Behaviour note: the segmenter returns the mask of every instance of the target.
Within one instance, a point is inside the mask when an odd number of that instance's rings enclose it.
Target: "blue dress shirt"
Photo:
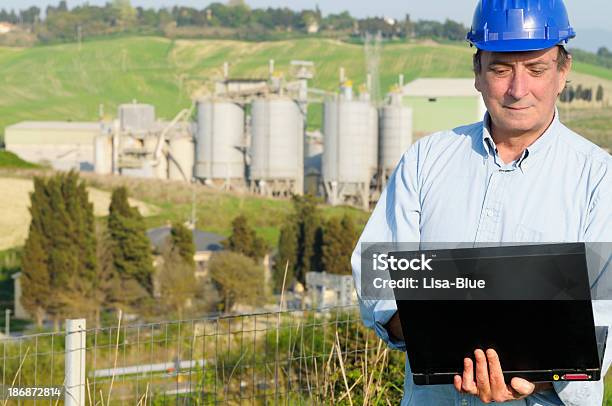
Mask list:
[[[481,122],[434,134],[421,139],[405,152],[381,196],[363,232],[351,259],[356,290],[360,294],[360,247],[362,242],[579,242],[612,242],[612,157],[606,152],[565,127],[559,120],[557,111],[554,121],[540,138],[527,148],[519,159],[507,164],[500,159],[489,131],[489,115]],[[596,382],[554,383],[555,390],[535,394],[523,400],[504,403],[510,405],[549,406],[553,405],[598,406],[602,404],[603,380]],[[407,359],[403,405],[440,405],[473,406],[482,404],[478,398],[457,393],[452,385],[414,386]],[[405,343],[392,340],[384,327],[396,311],[396,302],[387,300],[364,300],[359,297],[362,320],[393,348],[405,350]],[[612,326],[612,300],[598,300],[593,303],[595,324]],[[609,336],[603,372],[607,371],[611,361],[612,340]],[[539,334],[536,330],[524,334]]]

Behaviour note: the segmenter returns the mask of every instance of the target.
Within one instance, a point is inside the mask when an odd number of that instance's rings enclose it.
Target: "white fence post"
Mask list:
[[[86,319],[67,319],[66,324],[65,351],[65,406],[85,406],[86,354]]]

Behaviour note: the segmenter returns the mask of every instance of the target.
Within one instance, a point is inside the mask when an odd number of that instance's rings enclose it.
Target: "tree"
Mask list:
[[[583,97],[583,89],[581,84],[578,84],[575,90],[575,96],[576,100],[581,100]]]
[[[267,245],[263,239],[257,236],[255,230],[251,228],[245,216],[239,215],[232,221],[232,233],[228,239],[223,245],[231,251],[240,253],[258,262],[264,257],[267,249]]]
[[[113,190],[108,219],[108,231],[112,241],[113,263],[121,279],[121,286],[126,290],[122,304],[133,307],[139,307],[145,299],[152,297],[153,287],[152,277],[154,270],[150,244],[146,235],[146,231],[143,219],[137,209],[130,206],[128,202],[128,196],[126,187],[120,187]]]
[[[278,243],[278,253],[275,260],[273,278],[274,288],[277,292],[281,291],[283,284],[283,279],[285,278],[285,289],[292,285],[295,277],[295,271],[297,264],[297,251],[298,241],[297,228],[295,222],[289,217],[281,228]],[[287,276],[285,277],[285,269],[287,269]]]
[[[195,275],[193,263],[193,257],[191,257],[191,262],[186,261],[180,251],[179,245],[168,245],[164,251],[162,258],[162,263],[158,275],[158,281],[160,290],[161,298],[165,305],[177,313],[178,318],[181,319],[186,306],[190,305],[198,290],[198,284]]]
[[[112,4],[113,8],[118,15],[119,24],[123,29],[132,27],[136,19],[136,11],[131,5],[130,0],[113,0]]]
[[[576,95],[574,88],[570,85],[568,88],[568,102],[570,103],[575,99]]]
[[[20,15],[21,21],[24,24],[33,24],[37,23],[40,19],[40,14],[41,10],[37,7],[33,6],[25,10],[20,11]]]
[[[319,271],[317,258],[315,256],[319,250],[315,244],[317,241],[317,231],[320,226],[320,216],[316,198],[311,195],[294,196],[293,200],[297,229],[298,240],[297,261],[297,272],[296,276],[299,282],[305,284],[305,273],[312,271]]]
[[[30,210],[31,220],[28,236],[22,254],[22,290],[21,303],[28,312],[34,316],[37,326],[42,327],[45,310],[48,308],[51,288],[50,284],[51,280],[48,264],[48,250],[49,242],[44,230],[45,221],[49,215],[49,204],[46,192],[46,183],[43,178],[34,177],[34,190],[30,196],[31,203]]]
[[[110,307],[116,307],[121,301],[124,294],[121,284],[121,279],[114,265],[113,256],[113,242],[108,233],[106,227],[99,226],[96,230],[96,254],[97,262],[96,275],[94,287],[93,300],[95,301],[94,318],[97,327],[100,327],[100,315],[102,310],[105,306]]]
[[[596,101],[598,102],[602,102],[603,100],[604,94],[604,90],[602,84],[598,85],[596,93]]]
[[[174,222],[170,231],[170,246],[171,250],[176,250],[184,262],[188,265],[193,268],[195,267],[194,257],[195,253],[195,246],[193,240],[193,234],[189,229],[179,222]]]
[[[342,219],[334,218],[328,220],[325,226],[323,234],[323,265],[326,272],[336,274],[350,275],[352,271],[350,262],[350,258],[358,237],[354,224],[351,218],[346,215]]]
[[[81,315],[91,309],[88,305],[96,276],[96,243],[93,212],[93,206],[88,200],[88,196],[84,182],[80,182],[77,172],[59,174],[49,178],[35,178],[30,211],[32,218],[28,238],[23,251],[23,305],[33,313],[39,326],[42,322],[44,312],[52,317],[57,328],[60,318]]]
[[[564,103],[569,102],[569,90],[567,86],[566,86],[561,93],[559,97],[560,102]]]
[[[244,0],[228,0],[227,5],[229,7],[240,7],[249,8]]]
[[[601,57],[608,58],[612,57],[612,52],[605,47],[600,47],[597,52],[597,55]]]
[[[264,281],[264,270],[262,266],[254,262],[251,258],[236,252],[220,252],[213,255],[209,263],[210,276],[212,281],[219,293],[221,301],[222,310],[226,312],[230,311],[236,303],[251,305],[257,305],[262,303],[264,299],[265,286]]]

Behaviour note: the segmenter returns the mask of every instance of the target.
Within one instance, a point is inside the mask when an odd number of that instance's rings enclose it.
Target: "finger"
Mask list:
[[[488,402],[492,399],[491,394],[491,389],[489,379],[489,375],[487,365],[487,360],[485,354],[482,350],[478,349],[474,351],[476,362],[476,384],[478,391],[478,395],[480,399],[484,402]]]
[[[515,398],[522,398],[528,396],[534,392],[535,388],[535,384],[532,383],[522,378],[515,377],[511,379],[510,386],[513,389]]]
[[[463,391],[469,394],[476,395],[478,394],[478,390],[475,382],[474,381],[474,372],[473,363],[470,358],[464,358],[464,369],[462,379],[462,385],[461,387]]]
[[[455,388],[459,393],[463,393],[462,386],[462,379],[460,375],[455,375],[454,378],[453,383]]]
[[[502,401],[508,394],[508,389],[505,382],[498,354],[492,349],[488,349],[486,352],[487,362],[489,374],[489,380],[491,387],[491,394],[493,399],[497,401]]]

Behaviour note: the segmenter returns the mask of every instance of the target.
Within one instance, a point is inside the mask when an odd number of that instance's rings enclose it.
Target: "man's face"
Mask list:
[[[557,60],[559,53],[558,46],[546,50],[525,52],[497,53],[483,51],[481,55],[481,70],[475,74],[475,87],[482,95],[495,129],[509,135],[519,136],[527,133],[542,132],[546,129],[552,119],[555,105],[558,96],[565,86],[567,75],[571,67],[571,58],[563,69],[558,69]]]

